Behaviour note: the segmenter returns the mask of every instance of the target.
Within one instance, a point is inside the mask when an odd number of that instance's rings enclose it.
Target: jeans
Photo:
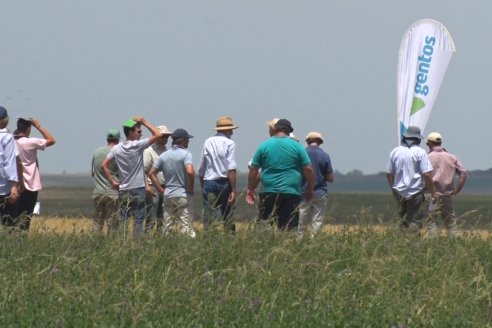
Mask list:
[[[277,227],[281,230],[286,230],[293,231],[297,230],[299,221],[299,207],[301,198],[299,195],[276,193],[260,193],[259,210],[259,220],[266,220],[271,219],[277,223]]]
[[[141,188],[137,188],[119,191],[120,210],[120,214],[119,231],[125,233],[126,231],[128,218],[133,215],[135,220],[133,233],[138,236],[142,233],[143,225],[144,220],[146,215],[146,195],[145,188],[143,187]]]
[[[222,178],[224,179],[212,180],[204,180],[203,197],[203,204],[204,210],[203,214],[204,230],[208,230],[211,220],[215,219],[219,216],[219,212],[226,229],[233,233],[235,232],[235,226],[231,219],[232,215],[232,206],[228,206],[228,198],[231,192],[230,182],[228,178]]]

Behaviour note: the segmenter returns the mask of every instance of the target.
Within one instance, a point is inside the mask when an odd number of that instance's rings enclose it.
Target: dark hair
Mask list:
[[[323,142],[324,141],[319,138],[308,138],[306,141],[308,145],[309,145],[314,142],[318,144],[319,145],[321,145]]]
[[[282,132],[288,135],[290,134],[291,130],[291,128],[289,126],[281,124],[277,124],[274,129],[275,131],[275,133]]]
[[[17,128],[18,132],[25,132],[31,127],[32,123],[31,121],[26,120],[22,119],[18,119],[17,124]]]

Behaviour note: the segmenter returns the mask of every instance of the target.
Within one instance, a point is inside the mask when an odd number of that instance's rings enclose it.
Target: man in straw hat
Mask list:
[[[147,175],[147,182],[152,191],[152,195],[147,201],[147,207],[146,211],[147,213],[145,227],[145,232],[152,232],[157,223],[158,227],[162,226],[163,212],[163,193],[158,191],[158,186],[153,183],[148,176],[150,170],[158,160],[159,156],[167,150],[166,144],[171,133],[165,125],[160,125],[155,128],[161,133],[161,137],[153,144],[144,150],[143,157],[144,155],[144,169]],[[165,182],[162,172],[157,172],[157,180],[160,186],[164,188]]]
[[[114,189],[119,190],[119,203],[120,209],[119,228],[125,235],[128,216],[133,214],[135,221],[133,233],[137,236],[141,234],[146,213],[146,195],[152,192],[147,185],[145,175],[143,163],[143,153],[146,148],[157,141],[161,136],[160,131],[144,118],[139,115],[123,123],[123,130],[126,137],[126,140],[113,147],[106,157],[101,166],[106,177]],[[112,161],[115,161],[118,167],[120,181],[116,181],[111,174],[109,167]],[[143,125],[152,133],[151,137],[140,140],[142,135],[141,125]]]
[[[307,182],[304,176],[302,188],[303,196],[300,207],[299,229],[299,233],[302,238],[308,224],[311,220],[311,236],[313,236],[322,228],[327,205],[327,197],[328,193],[327,182],[334,183],[334,175],[330,157],[320,146],[323,142],[323,138],[320,132],[313,131],[308,134],[305,139],[307,145],[306,150],[311,161],[311,165],[314,172],[314,197],[311,202],[307,202],[305,197],[307,186]]]
[[[424,192],[424,186],[431,194],[433,202],[435,197],[432,181],[432,166],[425,150],[419,147],[422,138],[420,128],[416,126],[409,126],[404,135],[402,135],[401,144],[392,150],[387,167],[386,176],[389,185],[397,202],[399,215],[401,221],[400,225],[402,229],[411,232],[415,232],[422,228],[422,221],[426,214]]]
[[[164,212],[163,233],[168,234],[175,223],[183,235],[193,238],[196,235],[192,225],[191,204],[191,198],[194,193],[194,189],[195,173],[192,162],[192,154],[187,150],[190,138],[194,138],[184,129],[178,128],[172,134],[172,148],[160,155],[157,161],[151,169],[149,175],[154,184],[158,186],[159,192],[164,192]],[[166,189],[162,188],[158,183],[157,176],[157,172],[162,172],[166,182]]]
[[[288,120],[280,118],[275,125],[275,135],[262,143],[254,154],[248,174],[248,188],[246,199],[248,204],[253,205],[256,200],[255,192],[259,170],[262,169],[261,180],[262,188],[259,198],[259,219],[264,222],[271,219],[276,222],[279,229],[293,231],[297,229],[299,218],[299,206],[301,198],[301,170],[305,174],[307,182],[306,201],[310,202],[313,197],[314,178],[310,159],[304,148],[297,142],[290,138],[289,134],[294,130]]]
[[[440,133],[436,132],[431,132],[427,138],[427,145],[429,148],[429,152],[428,156],[433,167],[432,177],[434,189],[437,196],[437,201],[435,205],[430,207],[431,210],[429,218],[429,234],[433,235],[437,235],[437,226],[436,222],[439,217],[443,218],[448,231],[448,236],[455,236],[457,232],[457,222],[454,211],[453,196],[457,195],[462,189],[465,184],[468,174],[463,165],[457,156],[446,151],[442,146],[442,138]],[[456,187],[454,181],[455,174],[459,177]]]
[[[107,233],[110,234],[116,230],[118,222],[118,191],[113,189],[109,181],[105,176],[101,166],[102,163],[111,149],[119,143],[120,139],[120,131],[117,129],[111,129],[107,132],[106,137],[107,145],[99,147],[94,151],[92,159],[92,176],[94,181],[94,185],[92,197],[93,204],[95,208],[93,218],[93,232],[97,233],[101,233],[106,223],[107,226]],[[114,180],[119,182],[118,173],[118,168],[115,162],[112,162],[109,169]]]
[[[8,203],[12,204],[16,202],[19,196],[18,189],[18,178],[16,157],[17,149],[14,137],[8,131],[7,127],[9,120],[8,114],[5,108],[0,106],[0,154],[2,159],[0,166],[0,225],[9,225],[13,222],[6,222],[6,218],[4,217],[6,204]]]
[[[199,177],[202,190],[204,211],[203,212],[204,229],[208,230],[211,219],[215,218],[217,211],[219,211],[226,229],[235,234],[235,225],[232,221],[232,212],[233,206],[236,200],[236,172],[237,166],[235,158],[235,143],[231,138],[234,129],[238,128],[233,122],[232,118],[228,116],[217,118],[215,130],[218,132],[206,140],[203,146],[198,172]]]

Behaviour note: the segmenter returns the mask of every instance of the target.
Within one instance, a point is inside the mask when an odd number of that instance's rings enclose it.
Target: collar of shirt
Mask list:
[[[215,136],[222,136],[228,138],[229,138],[227,135],[222,132],[218,131]]]

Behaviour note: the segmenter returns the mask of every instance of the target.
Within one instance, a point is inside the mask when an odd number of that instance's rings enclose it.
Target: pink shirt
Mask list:
[[[19,153],[18,157],[22,163],[23,168],[23,172],[24,186],[27,190],[34,191],[38,191],[42,189],[40,176],[39,169],[37,163],[37,150],[45,150],[47,141],[44,139],[28,137],[22,137],[16,140]]]
[[[434,147],[428,155],[433,167],[433,182],[435,190],[438,194],[448,195],[452,194],[454,190],[454,177],[456,173],[460,177],[463,173],[466,177],[467,172],[458,157],[448,152],[441,147]]]

